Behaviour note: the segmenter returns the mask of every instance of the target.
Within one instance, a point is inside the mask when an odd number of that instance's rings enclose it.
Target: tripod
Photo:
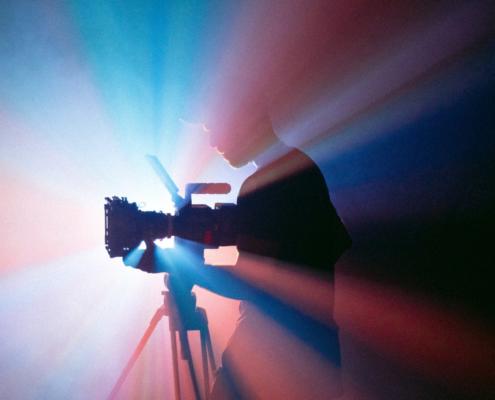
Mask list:
[[[177,333],[179,337],[181,352],[181,359],[187,362],[189,372],[195,397],[196,400],[208,400],[210,391],[209,366],[212,371],[216,371],[216,367],[206,313],[204,309],[196,307],[196,296],[189,290],[185,291],[170,283],[166,275],[165,280],[166,291],[162,291],[163,299],[163,305],[158,308],[150,321],[149,325],[140,340],[128,362],[122,371],[109,396],[109,400],[115,399],[127,376],[141,353],[154,330],[162,317],[167,316],[171,340],[174,386],[175,400],[181,400],[181,391],[177,343]],[[188,338],[188,331],[199,331],[200,335],[204,396],[202,396],[194,366]]]

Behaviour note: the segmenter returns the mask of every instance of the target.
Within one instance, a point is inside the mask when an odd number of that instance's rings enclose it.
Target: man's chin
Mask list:
[[[227,161],[228,163],[231,167],[236,169],[244,167],[247,163],[248,162],[235,162]]]
[[[229,158],[224,155],[223,156],[223,157],[231,167],[236,168],[241,168],[248,164],[249,162],[249,160],[238,159],[234,158]]]

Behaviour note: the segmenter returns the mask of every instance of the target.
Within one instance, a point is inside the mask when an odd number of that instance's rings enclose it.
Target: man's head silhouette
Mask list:
[[[222,110],[218,111],[214,117],[208,119],[205,123],[205,127],[209,137],[210,145],[214,148],[234,167],[239,168],[254,160],[267,149],[279,141],[274,132],[266,103],[261,96],[243,96],[245,97],[235,99],[226,103]]]

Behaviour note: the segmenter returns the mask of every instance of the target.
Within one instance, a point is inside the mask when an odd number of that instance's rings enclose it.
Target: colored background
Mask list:
[[[346,399],[394,399],[487,398],[495,392],[492,267],[494,228],[494,121],[495,77],[493,5],[488,1],[238,1],[2,1],[0,4],[0,398],[105,398],[161,298],[162,278],[124,267],[120,260],[108,258],[103,241],[103,197],[121,194],[151,210],[171,210],[171,200],[143,156],[156,154],[180,186],[195,180],[231,182],[234,191],[222,201],[234,201],[239,185],[255,168],[232,169],[210,148],[199,123],[207,113],[228,113],[228,97],[254,88],[266,94],[271,103],[274,128],[285,142],[302,148],[318,163],[327,181],[333,201],[353,237],[354,246],[336,266],[336,318],[341,326]],[[124,387],[123,398],[155,398],[173,394],[167,332],[164,328],[155,335]],[[237,317],[237,303],[199,290],[199,303],[208,309],[217,356],[224,347]]]

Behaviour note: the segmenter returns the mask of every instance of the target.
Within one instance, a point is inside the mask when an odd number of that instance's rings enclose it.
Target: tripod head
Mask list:
[[[155,261],[159,263],[170,262],[164,278],[165,287],[168,291],[163,295],[168,296],[171,306],[177,311],[178,323],[178,327],[181,323],[185,329],[195,329],[190,327],[197,325],[197,316],[196,297],[192,290],[195,283],[195,276],[201,272],[197,270],[204,267],[204,262],[203,253],[204,247],[200,244],[179,239],[176,239],[176,246],[184,249],[179,252],[187,252],[187,257],[182,257],[174,258],[178,253],[157,248],[156,251],[165,253],[166,259],[162,257],[155,257]]]
[[[192,329],[196,324],[197,316],[196,297],[195,293],[191,291],[192,287],[188,282],[184,282],[181,278],[172,274],[164,275],[164,282],[165,286],[168,290],[161,292],[164,296],[164,303],[168,308],[169,317],[174,319],[176,326],[186,330]]]

